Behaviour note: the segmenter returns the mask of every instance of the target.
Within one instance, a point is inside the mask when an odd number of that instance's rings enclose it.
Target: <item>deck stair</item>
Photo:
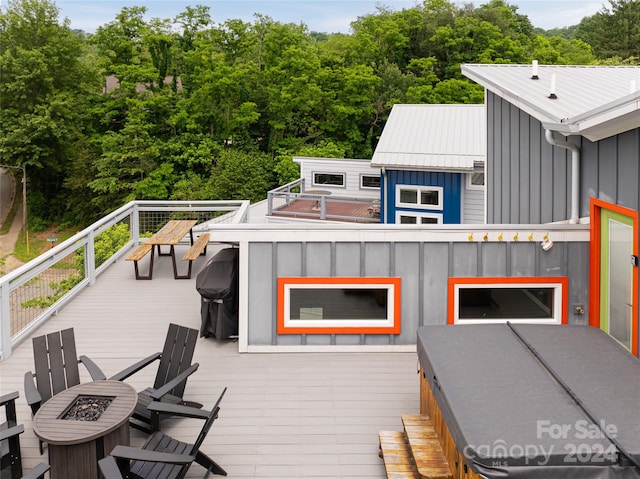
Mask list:
[[[405,431],[383,431],[379,432],[380,448],[380,456],[383,458],[388,479],[452,479],[452,474],[441,446],[438,436],[428,415],[420,414],[404,414],[402,420]]]

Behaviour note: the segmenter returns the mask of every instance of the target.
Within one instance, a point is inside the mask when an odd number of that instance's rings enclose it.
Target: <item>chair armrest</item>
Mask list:
[[[119,469],[116,461],[113,456],[108,456],[98,461],[99,468],[105,479],[123,479],[122,473]]]
[[[110,380],[114,380],[121,381],[127,378],[148,365],[155,360],[159,359],[161,356],[161,352],[157,352],[141,360],[121,371],[109,378]]]
[[[195,456],[183,454],[168,453],[150,450],[141,449],[136,447],[124,446],[119,445],[112,450],[111,455],[117,458],[163,463],[179,465],[184,465],[192,463],[195,459]]]
[[[42,397],[37,389],[31,370],[24,374],[24,384],[25,398],[28,404],[32,410],[32,414],[35,414],[39,408],[42,400]]]
[[[16,392],[9,393],[2,396],[0,396],[0,406],[4,406],[8,403],[14,401],[19,397],[19,395],[18,391],[14,391]]]
[[[43,479],[45,473],[50,470],[50,464],[40,463],[30,470],[24,473],[21,479]]]
[[[0,441],[16,436],[23,433],[24,431],[24,426],[21,424],[6,429],[0,430]]]
[[[199,368],[199,363],[194,363],[194,364],[167,383],[161,387],[157,389],[153,390],[148,394],[152,399],[157,401],[159,400],[184,381]]]
[[[91,359],[84,355],[81,355],[79,359],[89,372],[91,377],[94,381],[99,380],[105,380],[106,378],[105,374],[102,371]]]
[[[169,414],[173,416],[177,416],[200,419],[207,419],[209,415],[209,411],[184,405],[153,401],[146,408],[153,413]]]

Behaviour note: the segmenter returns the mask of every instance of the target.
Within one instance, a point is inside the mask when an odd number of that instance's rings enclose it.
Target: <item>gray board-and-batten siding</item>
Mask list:
[[[303,242],[250,242],[248,248],[248,289],[251,300],[248,305],[248,346],[354,346],[361,345],[382,346],[415,345],[417,327],[431,324],[447,324],[448,277],[569,276],[569,304],[581,304],[586,308],[583,316],[569,315],[569,323],[585,324],[588,317],[589,242],[556,242],[551,250],[543,251],[538,242],[521,241],[487,242],[355,242],[307,241]],[[401,333],[397,335],[278,335],[277,330],[277,277],[353,277],[401,277]]]
[[[487,171],[487,223],[500,224],[539,224],[568,220],[571,215],[571,151],[547,143],[544,129],[539,121],[502,98],[487,91],[488,138]],[[593,143],[582,136],[570,136],[566,139],[580,147],[580,182],[579,217],[588,217],[591,196],[638,211],[640,203],[640,129],[635,129]],[[564,139],[561,135],[556,134],[557,138]]]

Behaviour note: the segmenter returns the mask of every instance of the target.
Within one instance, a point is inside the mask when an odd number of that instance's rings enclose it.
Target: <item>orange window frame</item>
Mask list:
[[[277,288],[277,334],[284,334],[400,334],[401,328],[401,278],[397,277],[279,277]],[[392,296],[393,304],[391,310],[392,318],[391,325],[377,326],[353,326],[349,325],[341,326],[309,326],[297,327],[288,325],[285,317],[286,295],[287,288],[295,285],[317,286],[321,288],[331,289],[335,287],[354,285],[361,289],[363,285],[377,286],[384,285],[392,289]],[[319,324],[323,320],[318,320]]]
[[[561,308],[561,324],[567,324],[568,320],[568,277],[559,276],[545,277],[450,277],[448,280],[448,307],[447,322],[452,325],[456,324],[455,319],[455,287],[458,285],[496,285],[496,286],[508,284],[546,284],[559,285],[562,287]]]
[[[590,221],[591,225],[590,238],[590,284],[589,289],[590,293],[589,304],[589,324],[594,327],[600,328],[600,321],[601,293],[600,289],[601,273],[601,210],[605,209],[624,216],[630,217],[633,221],[633,254],[638,257],[638,227],[639,213],[629,208],[617,205],[592,197],[590,200]],[[636,295],[633,305],[632,312],[636,327],[638,326],[638,299],[637,295],[638,287],[638,269],[637,266],[634,270],[632,281],[632,288]],[[637,333],[632,336],[632,354],[638,357],[638,335]]]

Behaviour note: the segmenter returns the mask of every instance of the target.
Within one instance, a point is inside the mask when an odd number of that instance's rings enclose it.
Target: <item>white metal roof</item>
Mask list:
[[[294,162],[300,164],[304,162],[319,163],[326,162],[326,163],[347,161],[350,162],[369,162],[369,159],[342,158],[313,157],[293,156],[292,158]]]
[[[580,134],[593,141],[599,140],[640,126],[640,66],[564,66],[538,65],[537,70],[538,80],[532,78],[535,74],[533,65],[479,64],[468,64],[461,67],[463,74],[486,88],[493,93],[503,98],[542,122],[545,128],[561,132],[565,135]],[[550,97],[554,77],[555,79],[555,99]]]
[[[372,158],[371,167],[390,167],[396,169],[414,169],[442,171],[473,171],[474,162],[484,162],[486,155],[486,114],[484,105],[431,105],[427,104],[409,105],[394,105]]]

